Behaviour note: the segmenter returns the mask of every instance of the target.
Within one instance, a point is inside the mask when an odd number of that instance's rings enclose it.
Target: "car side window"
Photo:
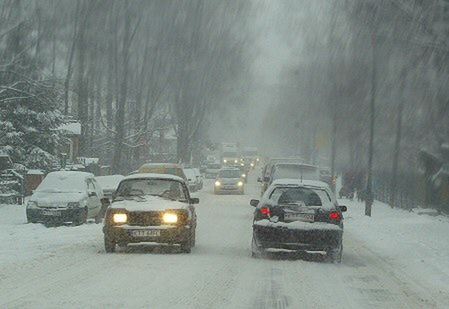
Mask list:
[[[103,194],[103,192],[100,186],[96,180],[94,179],[90,180],[92,181],[93,187],[96,189],[94,189],[97,194],[98,198],[99,197]]]
[[[87,188],[88,192],[94,192],[92,191],[96,192],[96,189],[91,179],[88,179],[86,180],[87,184]]]

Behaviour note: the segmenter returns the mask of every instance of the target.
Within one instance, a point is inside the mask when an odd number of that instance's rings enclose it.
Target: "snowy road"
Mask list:
[[[326,263],[315,257],[280,257],[257,260],[250,258],[251,221],[253,208],[248,203],[251,197],[257,198],[259,190],[256,184],[249,185],[246,196],[213,196],[210,182],[197,195],[202,201],[197,207],[198,216],[197,247],[189,254],[181,254],[169,249],[132,248],[113,254],[106,254],[103,248],[101,226],[93,224],[76,227],[45,228],[39,225],[24,224],[24,210],[18,209],[11,213],[11,205],[0,208],[1,237],[8,246],[0,250],[0,307],[13,308],[33,307],[42,308],[210,308],[427,308],[447,308],[449,304],[447,291],[432,291],[407,275],[406,271],[393,266],[385,256],[377,254],[368,244],[359,239],[355,229],[346,229],[344,237],[344,249],[343,263],[339,265]]]

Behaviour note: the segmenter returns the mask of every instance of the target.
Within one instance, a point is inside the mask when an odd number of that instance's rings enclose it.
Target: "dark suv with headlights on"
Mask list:
[[[193,205],[199,202],[199,198],[190,198],[189,190],[184,180],[178,176],[158,174],[135,174],[126,177],[122,180],[113,196],[113,201],[106,213],[103,227],[105,248],[106,252],[115,252],[116,245],[123,246],[133,243],[153,243],[173,245],[179,245],[182,252],[189,253],[195,245],[195,233],[197,221],[195,209]]]
[[[346,207],[338,205],[334,196],[327,184],[319,181],[303,181],[292,179],[279,179],[270,186],[263,196],[261,201],[257,200],[251,200],[251,205],[256,207],[254,214],[252,248],[252,257],[258,257],[269,251],[305,251],[311,253],[325,253],[330,261],[341,262],[343,246],[342,240],[343,232],[343,219],[342,212],[346,211]]]
[[[214,194],[244,194],[244,180],[242,177],[242,171],[237,168],[224,168],[219,171],[218,175],[214,184]]]

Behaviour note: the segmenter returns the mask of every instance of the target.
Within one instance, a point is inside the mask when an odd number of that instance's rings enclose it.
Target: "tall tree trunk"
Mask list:
[[[76,4],[76,9],[75,13],[73,29],[72,42],[69,52],[69,56],[66,76],[64,84],[64,114],[67,115],[69,107],[69,93],[70,81],[73,71],[73,62],[77,41],[77,30],[79,21],[79,17],[81,13],[80,10],[80,4],[81,0],[78,0]]]
[[[376,41],[375,34],[373,34],[372,39],[372,59],[371,94],[369,115],[370,117],[369,141],[368,158],[367,181],[366,193],[365,210],[365,215],[371,216],[372,207],[374,199],[372,186],[373,180],[372,181],[373,167],[374,145],[374,137],[375,115],[375,107],[377,80],[376,72],[377,68],[376,53]]]
[[[392,208],[396,206],[396,200],[398,180],[398,174],[400,153],[400,149],[402,137],[402,117],[404,106],[404,102],[403,93],[405,89],[406,69],[405,67],[401,73],[401,80],[400,95],[401,95],[398,107],[396,122],[396,132],[394,148],[393,154],[392,173],[391,186],[390,205]]]
[[[83,9],[84,14],[82,22],[80,25],[78,33],[78,100],[78,117],[81,124],[80,152],[83,157],[86,153],[88,144],[87,142],[88,124],[88,90],[87,83],[85,75],[86,65],[85,66],[86,58],[86,51],[85,32],[87,24],[88,8],[89,4],[86,2],[84,2]]]
[[[131,33],[130,24],[131,22],[130,17],[130,13],[128,7],[128,2],[125,2],[124,5],[125,19],[124,24],[124,34],[122,50],[122,68],[123,70],[122,75],[122,79],[120,87],[120,99],[118,102],[116,118],[116,132],[114,150],[114,154],[112,162],[112,167],[113,173],[119,173],[124,170],[122,166],[121,166],[123,147],[124,130],[125,130],[124,124],[125,120],[125,110],[127,95],[128,71],[129,59],[130,37]]]

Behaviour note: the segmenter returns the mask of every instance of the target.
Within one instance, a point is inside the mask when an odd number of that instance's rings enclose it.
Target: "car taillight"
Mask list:
[[[337,221],[340,221],[341,220],[341,216],[339,212],[335,211],[331,211],[329,214],[329,219]]]
[[[266,216],[270,216],[270,209],[267,207],[263,207],[261,208],[260,209],[260,213]]]

